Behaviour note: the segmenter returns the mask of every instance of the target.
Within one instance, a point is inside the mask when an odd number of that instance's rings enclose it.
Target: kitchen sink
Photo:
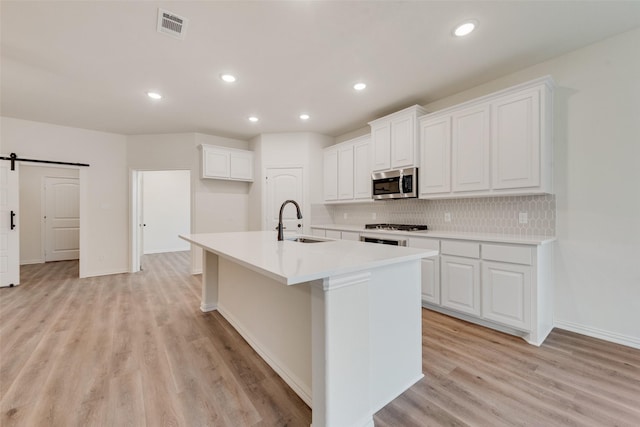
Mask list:
[[[287,240],[295,242],[304,243],[317,243],[331,241],[329,240],[319,239],[307,237],[298,237],[294,238],[286,239]]]

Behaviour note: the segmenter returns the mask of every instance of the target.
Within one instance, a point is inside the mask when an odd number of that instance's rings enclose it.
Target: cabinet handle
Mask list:
[[[14,222],[14,218],[16,215],[16,213],[12,210],[11,209],[10,216],[10,230],[14,230],[16,226]]]

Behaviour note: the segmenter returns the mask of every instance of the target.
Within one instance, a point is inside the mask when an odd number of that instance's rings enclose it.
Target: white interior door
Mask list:
[[[19,166],[16,162],[14,171],[10,171],[10,163],[7,161],[0,161],[0,286],[9,286],[18,285],[20,276],[19,255],[19,219],[18,215],[19,201]]]
[[[279,213],[282,203],[287,200],[294,200],[299,204],[302,210],[303,204],[303,168],[268,168],[266,175],[266,192],[267,196],[266,223],[267,229],[272,230],[276,229],[279,219]],[[283,224],[285,228],[285,233],[301,233],[303,230],[303,220],[298,220],[296,210],[294,204],[288,204],[285,208],[283,214]]]
[[[79,180],[75,178],[60,178],[46,177],[45,182],[45,262],[54,261],[79,259],[79,252],[80,211],[79,206]]]

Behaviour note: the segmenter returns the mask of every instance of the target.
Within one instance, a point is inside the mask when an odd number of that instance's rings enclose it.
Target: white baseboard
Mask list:
[[[44,259],[35,259],[31,260],[22,260],[20,261],[20,265],[21,265],[40,264],[45,262]]]
[[[638,338],[599,329],[571,322],[559,320],[554,320],[554,326],[561,329],[592,337],[638,349],[640,349],[640,339]]]
[[[80,277],[81,278],[96,277],[109,275],[120,274],[130,274],[130,272],[128,268],[127,269],[98,272],[91,272],[85,275]]]
[[[167,249],[162,249],[154,250],[144,251],[144,255],[151,254],[167,253],[174,252],[185,252],[191,250],[188,246],[185,250],[184,246],[179,248]]]
[[[196,275],[201,274],[203,273],[203,269],[193,269],[192,271],[192,275]]]
[[[275,357],[267,350],[263,348],[255,338],[238,322],[236,318],[227,311],[222,306],[218,306],[218,311],[263,359],[292,389],[311,409],[312,403],[311,391],[297,376],[292,373]]]

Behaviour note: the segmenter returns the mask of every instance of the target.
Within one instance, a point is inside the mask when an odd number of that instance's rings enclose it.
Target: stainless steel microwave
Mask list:
[[[418,182],[417,168],[407,168],[381,172],[374,172],[372,175],[372,199],[390,199],[413,198],[418,196],[417,184]]]

